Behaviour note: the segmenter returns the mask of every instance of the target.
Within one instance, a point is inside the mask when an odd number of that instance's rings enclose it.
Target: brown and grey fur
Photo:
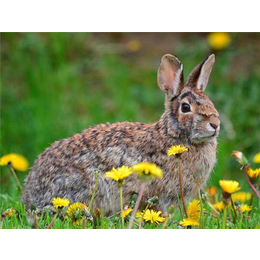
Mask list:
[[[192,198],[198,189],[197,182],[201,188],[207,181],[216,161],[216,151],[217,143],[216,138],[219,132],[219,115],[213,104],[204,93],[215,59],[214,55],[209,56],[191,72],[186,83],[183,82],[183,71],[181,62],[175,56],[168,54],[163,56],[158,72],[158,83],[161,90],[165,92],[165,111],[159,121],[150,124],[127,122],[98,125],[87,129],[69,138],[55,142],[38,157],[30,173],[25,181],[25,189],[22,199],[28,209],[33,204],[40,210],[50,208],[54,197],[68,198],[72,202],[80,201],[88,204],[92,195],[95,181],[92,172],[98,168],[101,172],[98,188],[93,207],[101,208],[106,214],[119,211],[119,195],[118,188],[115,182],[105,177],[105,172],[123,165],[131,166],[144,161],[156,163],[163,171],[163,178],[149,181],[143,198],[143,202],[149,197],[157,195],[159,199],[159,208],[165,212],[171,204],[176,204],[178,194],[180,194],[179,187],[177,161],[173,156],[167,157],[167,151],[172,145],[183,144],[190,150],[182,155],[183,192],[186,201]],[[138,193],[140,186],[140,182],[134,174],[127,178],[124,188],[124,202],[128,201],[133,193]],[[188,103],[192,112],[184,113],[180,110],[183,102]]]

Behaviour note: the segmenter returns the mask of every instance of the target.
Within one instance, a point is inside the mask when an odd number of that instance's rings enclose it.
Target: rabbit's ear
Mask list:
[[[178,58],[170,54],[167,54],[162,57],[160,66],[159,66],[157,79],[160,89],[166,93],[168,99],[172,99],[174,97],[178,95],[183,87],[183,67],[182,63],[178,60]]]
[[[193,69],[189,76],[185,85],[188,86],[195,87],[203,91],[205,90],[213,67],[215,62],[215,56],[216,55],[212,54],[211,55]]]

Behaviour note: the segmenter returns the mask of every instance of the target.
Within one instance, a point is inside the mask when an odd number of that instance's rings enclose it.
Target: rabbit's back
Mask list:
[[[72,136],[72,137],[55,142],[41,154],[38,157],[30,173],[25,180],[25,190],[23,196],[23,200],[28,209],[33,203],[39,209],[51,206],[51,202],[54,197],[67,197],[71,202],[78,201],[87,202],[91,196],[94,188],[95,181],[92,173],[97,169],[101,171],[99,190],[96,196],[112,196],[114,186],[104,177],[104,173],[112,169],[112,167],[119,167],[123,165],[132,165],[141,161],[148,156],[149,158],[154,153],[154,149],[158,149],[158,144],[154,141],[159,139],[155,135],[156,124],[149,124],[125,122],[111,124],[103,124],[92,127]],[[101,197],[100,201],[103,201]]]

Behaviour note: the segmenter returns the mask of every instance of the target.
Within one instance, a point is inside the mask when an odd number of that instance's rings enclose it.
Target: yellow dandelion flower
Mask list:
[[[217,188],[215,187],[208,187],[206,190],[207,193],[211,196],[215,196],[217,192]]]
[[[18,154],[12,153],[10,154],[8,154],[0,158],[0,166],[5,166],[9,164],[10,163],[12,163],[12,165],[15,170],[22,171],[26,171],[28,168],[29,163],[28,163],[27,159],[23,156]]]
[[[237,181],[227,180],[221,180],[220,179],[219,184],[221,187],[223,191],[224,192],[230,194],[232,194],[241,189],[241,187],[239,187],[239,183]]]
[[[127,44],[129,50],[133,52],[134,52],[138,51],[141,47],[141,43],[137,40],[130,40]]]
[[[17,213],[15,209],[10,208],[6,210],[1,214],[2,218],[6,218],[6,217],[10,218],[11,217]]]
[[[247,212],[252,210],[252,207],[251,207],[247,205],[242,205],[241,204],[240,209],[242,212],[242,213]]]
[[[260,168],[258,168],[254,170],[251,168],[250,167],[247,173],[250,178],[255,179],[259,177],[260,173]]]
[[[136,214],[137,221],[140,222],[141,218],[142,218],[143,212],[139,210],[138,210]]]
[[[121,215],[124,219],[125,218],[131,213],[133,209],[131,208],[127,208],[129,209],[124,210]]]
[[[260,152],[258,153],[254,156],[253,161],[256,163],[260,163]]]
[[[179,155],[186,151],[188,151],[188,147],[187,149],[184,145],[173,145],[175,146],[171,146],[168,151],[167,153],[169,158],[171,155]]]
[[[218,202],[212,205],[214,208],[220,212],[222,212],[224,209],[225,205],[223,201],[219,201],[221,202]]]
[[[231,37],[230,37],[229,33],[221,32],[213,32],[215,33],[210,33],[207,38],[208,42],[212,49],[216,50],[220,50],[225,48],[229,45],[231,41]]]
[[[69,200],[65,198],[66,199],[63,199],[59,197],[55,198],[54,198],[52,202],[54,207],[56,208],[60,208],[67,207],[70,203],[70,201]]]
[[[157,211],[147,209],[144,213],[143,218],[146,222],[149,222],[158,224],[160,222],[164,222],[165,220],[165,218],[160,216],[161,212],[162,213],[161,211],[155,212]]]
[[[200,217],[201,208],[200,201],[195,199],[189,203],[188,210],[187,215],[188,213],[188,218],[191,219],[198,220]]]
[[[116,169],[114,168],[110,171],[106,172],[106,177],[110,178],[118,182],[118,181],[122,181],[127,177],[133,173],[133,172],[132,168],[130,168],[127,166],[123,166],[121,167]]]
[[[198,221],[200,217],[201,208],[200,201],[195,199],[189,203],[187,215],[188,215],[188,218],[184,219],[180,222],[180,225],[185,226],[197,226],[199,225]]]
[[[67,215],[73,220],[73,224],[76,225],[77,225],[81,224],[84,216],[84,211],[87,210],[88,210],[88,208],[85,203],[76,202],[72,204],[71,204],[68,209],[67,211]]]
[[[199,222],[198,221],[194,219],[186,218],[187,219],[183,219],[180,223],[181,226],[199,226]]]
[[[155,178],[153,177],[162,178],[163,173],[162,171],[156,164],[147,162],[143,162],[141,163],[140,163],[133,165],[133,171],[138,173],[139,177],[148,177]]]
[[[239,193],[232,194],[232,200],[234,201],[238,201],[242,203],[246,201],[246,200],[250,200],[251,196],[251,193],[243,192],[237,192]]]

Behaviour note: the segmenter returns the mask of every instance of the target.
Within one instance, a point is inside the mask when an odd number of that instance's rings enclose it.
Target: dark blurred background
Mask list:
[[[184,76],[187,77],[189,72],[210,53],[216,53],[216,63],[213,69],[206,93],[213,101],[221,116],[222,127],[219,139],[218,163],[208,184],[218,186],[218,179],[235,179],[241,182],[243,189],[247,189],[247,185],[243,185],[244,179],[237,162],[231,156],[232,150],[244,151],[250,161],[260,148],[260,33],[232,33],[225,35],[230,39],[221,47],[221,39],[215,39],[215,44],[211,42],[209,33],[1,33],[1,147],[0,156],[10,153],[18,153],[24,155],[29,161],[31,167],[36,157],[54,141],[70,136],[94,124],[121,121],[133,121],[152,122],[158,120],[164,109],[164,95],[157,86],[157,70],[162,56],[167,53],[174,53],[184,63]],[[1,167],[1,192],[15,197],[19,194],[15,182],[6,167]],[[20,172],[19,177],[22,182],[28,172]]]

